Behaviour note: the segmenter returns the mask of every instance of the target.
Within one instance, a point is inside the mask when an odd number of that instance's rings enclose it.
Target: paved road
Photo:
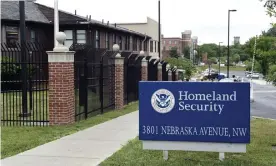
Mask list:
[[[253,89],[254,93],[253,94],[254,98],[254,102],[251,105],[251,114],[252,116],[256,116],[266,118],[276,119],[276,87],[275,87],[271,85],[263,85],[255,83],[253,83]],[[240,71],[234,71],[229,73],[231,77],[234,73],[234,75],[242,77],[245,77],[245,73]]]

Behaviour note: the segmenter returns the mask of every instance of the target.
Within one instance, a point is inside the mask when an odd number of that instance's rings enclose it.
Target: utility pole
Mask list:
[[[55,0],[54,3],[54,41],[55,43],[54,47],[56,47],[58,42],[57,43],[56,36],[56,35],[59,31],[59,20],[58,5],[58,0]]]
[[[20,37],[21,55],[22,60],[21,64],[22,68],[21,72],[22,80],[22,113],[19,114],[20,117],[26,117],[30,116],[30,112],[29,114],[27,110],[28,109],[27,88],[27,66],[27,62],[25,46],[26,46],[25,41],[26,43],[26,37],[25,32],[26,34],[25,15],[25,1],[19,1],[19,5],[20,23]]]
[[[159,59],[161,59],[161,16],[159,15],[161,15],[160,0],[158,2],[158,41],[159,39],[158,45]]]
[[[254,49],[253,54],[252,65],[251,72],[250,87],[251,85],[250,90],[250,99],[253,103],[254,100],[253,89],[252,77],[254,70],[255,56],[256,52],[257,38],[258,37],[257,34],[255,38]]]

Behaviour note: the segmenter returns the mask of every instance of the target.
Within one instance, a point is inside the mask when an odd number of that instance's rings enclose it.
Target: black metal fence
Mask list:
[[[172,81],[176,81],[176,70],[172,70]]]
[[[125,90],[124,96],[125,104],[138,100],[139,93],[138,89],[139,81],[141,81],[141,62],[144,57],[140,56],[139,55],[138,53],[130,52],[122,52],[121,54],[124,59],[124,92]]]
[[[148,63],[148,81],[157,81],[158,79],[158,63],[154,60],[150,60],[149,58]]]
[[[15,43],[11,44],[1,43],[1,54],[2,52],[1,61],[1,125],[11,126],[15,125],[22,126],[41,126],[48,125],[48,57],[46,52],[47,48],[38,43],[22,43],[24,44]]]
[[[95,49],[92,45],[82,44],[75,44],[70,47],[70,50],[75,51],[75,82],[76,120],[81,120],[104,112],[110,110],[114,109],[114,101],[115,86],[114,88],[115,80],[114,60],[115,52],[104,49]]]
[[[168,81],[168,72],[166,66],[168,63],[163,61],[162,64],[162,81]]]

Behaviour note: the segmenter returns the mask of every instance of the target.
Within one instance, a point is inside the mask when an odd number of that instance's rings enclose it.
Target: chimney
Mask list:
[[[88,22],[88,15],[86,15],[86,19]]]
[[[109,21],[107,21],[107,25],[109,25]]]
[[[116,28],[116,23],[114,24],[115,26]]]
[[[91,15],[89,15],[89,21],[91,21]]]
[[[75,15],[77,15],[77,11],[75,9]]]
[[[102,19],[102,23],[104,23],[104,19]]]

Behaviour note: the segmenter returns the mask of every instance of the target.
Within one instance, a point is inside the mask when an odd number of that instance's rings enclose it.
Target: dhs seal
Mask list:
[[[173,94],[168,90],[164,89],[160,89],[153,93],[153,94],[151,98],[151,104],[153,108],[156,112],[164,114],[170,112],[174,107],[175,103],[175,99]]]

